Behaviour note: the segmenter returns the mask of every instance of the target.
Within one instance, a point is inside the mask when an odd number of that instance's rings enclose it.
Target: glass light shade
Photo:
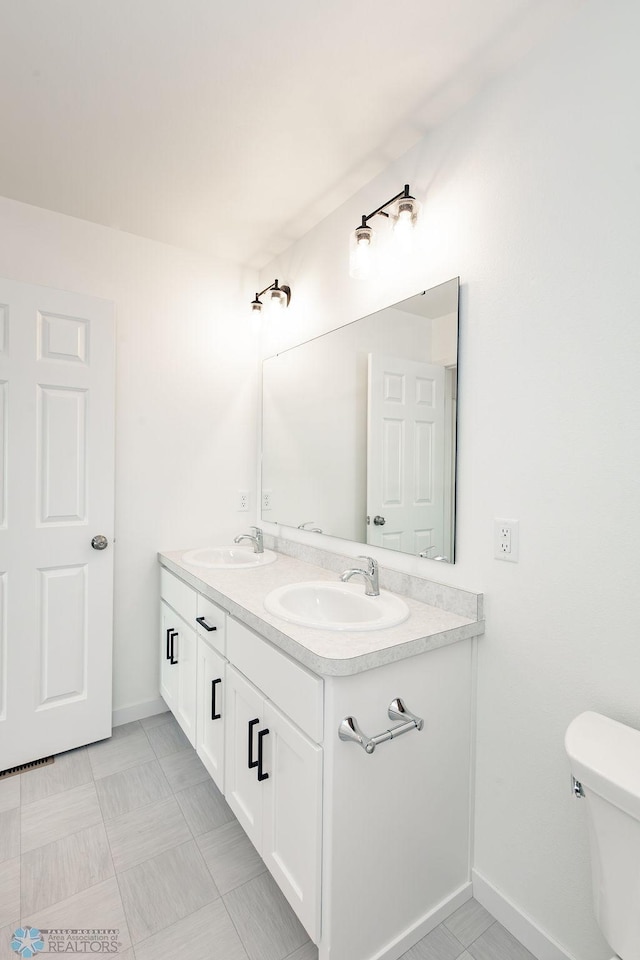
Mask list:
[[[257,313],[261,312],[263,305],[259,299],[257,293],[255,300],[251,302],[251,307],[252,311]]]
[[[271,306],[281,309],[285,308],[287,304],[287,297],[285,291],[279,287],[275,287],[270,292],[270,298]]]
[[[395,202],[394,207],[390,215],[393,222],[393,228],[394,242],[398,242],[402,245],[410,246],[412,240],[413,230],[418,219],[421,207],[420,203],[414,197],[401,197]]]
[[[356,279],[366,279],[370,276],[373,269],[375,256],[375,235],[373,229],[368,226],[360,226],[352,234],[350,240],[350,263],[349,270],[350,276]]]

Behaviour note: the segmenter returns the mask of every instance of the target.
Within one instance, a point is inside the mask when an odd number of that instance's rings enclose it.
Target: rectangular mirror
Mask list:
[[[264,360],[263,364],[262,465],[262,520],[446,562],[454,561],[459,277]]]

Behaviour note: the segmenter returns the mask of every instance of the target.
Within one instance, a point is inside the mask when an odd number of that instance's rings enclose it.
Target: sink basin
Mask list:
[[[264,605],[268,612],[292,623],[335,631],[355,631],[378,630],[397,625],[409,617],[409,609],[401,598],[382,590],[379,597],[366,597],[363,584],[326,581],[295,583],[278,588],[265,596]]]
[[[182,561],[191,565],[208,568],[239,569],[245,569],[265,565],[277,561],[277,554],[267,549],[262,554],[255,553],[251,545],[233,545],[220,547],[208,547],[192,550],[183,554]]]

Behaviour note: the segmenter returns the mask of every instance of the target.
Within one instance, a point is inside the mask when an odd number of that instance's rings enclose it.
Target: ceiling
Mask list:
[[[254,0],[1,0],[0,111],[0,195],[254,267],[262,266],[355,192],[525,52],[580,3],[576,0]]]

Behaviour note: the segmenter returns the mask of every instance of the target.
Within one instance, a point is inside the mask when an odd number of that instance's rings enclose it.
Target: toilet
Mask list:
[[[595,915],[606,941],[621,960],[640,960],[640,731],[594,712],[585,712],[574,719],[568,727],[565,738],[565,748],[570,759],[571,771],[576,781],[576,794],[585,797],[591,847],[592,881]]]

